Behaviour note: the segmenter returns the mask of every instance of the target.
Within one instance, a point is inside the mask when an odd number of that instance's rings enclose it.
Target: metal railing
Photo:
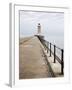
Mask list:
[[[56,63],[56,59],[61,65],[61,74],[64,74],[63,70],[64,66],[64,59],[63,61],[64,57],[63,58],[64,54],[64,50],[51,43],[47,41],[42,38],[38,37],[41,42],[43,45],[45,49],[46,51],[47,49],[47,53],[49,53],[50,58],[53,54],[54,58],[54,63]],[[60,56],[61,56],[60,58],[57,54],[56,56],[56,49],[60,50],[61,54]],[[52,45],[54,49],[52,51]]]

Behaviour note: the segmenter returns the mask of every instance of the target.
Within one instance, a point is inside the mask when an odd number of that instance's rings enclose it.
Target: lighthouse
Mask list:
[[[44,39],[44,35],[43,37],[41,30],[41,25],[42,24],[38,23],[37,28],[37,34],[34,36],[36,36],[40,39]]]
[[[38,30],[37,34],[40,35],[41,35],[41,26],[39,22],[38,24],[37,28],[38,26]]]

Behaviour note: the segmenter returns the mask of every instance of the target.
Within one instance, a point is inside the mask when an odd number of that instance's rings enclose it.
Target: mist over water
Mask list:
[[[48,41],[53,44],[62,49],[64,49],[64,40],[62,35],[62,37],[60,36],[56,36],[48,37],[50,36],[45,36],[44,40],[45,39],[47,41]],[[61,50],[57,48],[56,49],[56,54],[60,59],[61,57]],[[51,49],[54,54],[54,47],[55,46],[51,45]],[[49,47],[50,49],[50,46]]]
[[[58,47],[62,49],[64,49],[64,40],[63,36],[61,37],[62,36],[57,37],[59,36],[55,37],[57,36],[48,37],[50,36],[45,36],[45,40],[49,41],[50,42]]]

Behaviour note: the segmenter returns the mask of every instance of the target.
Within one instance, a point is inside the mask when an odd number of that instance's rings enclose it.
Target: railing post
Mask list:
[[[63,48],[61,51],[61,74],[63,74],[63,69],[64,65],[63,60]]]
[[[46,49],[46,41],[44,41],[45,51]]]
[[[57,61],[55,60],[56,58],[56,46],[54,44],[54,63]]]
[[[45,42],[43,39],[42,43],[43,41],[43,45],[46,51]]]
[[[49,42],[47,42],[47,54],[48,52],[49,46]]]
[[[46,42],[46,51],[48,47],[47,44],[47,40]]]
[[[50,44],[50,58],[51,56],[51,42]]]

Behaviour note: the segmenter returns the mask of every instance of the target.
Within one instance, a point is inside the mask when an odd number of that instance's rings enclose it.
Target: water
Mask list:
[[[50,42],[58,47],[62,49],[64,49],[64,40],[62,35],[62,37],[58,37],[54,36],[51,37],[47,36],[49,37],[45,36],[45,40],[49,41]]]
[[[64,49],[64,41],[63,36],[45,36],[45,40],[50,42],[58,47],[62,49]],[[56,48],[56,54],[61,60],[61,50],[60,49]],[[51,45],[51,49],[54,54],[54,47],[55,46]]]

